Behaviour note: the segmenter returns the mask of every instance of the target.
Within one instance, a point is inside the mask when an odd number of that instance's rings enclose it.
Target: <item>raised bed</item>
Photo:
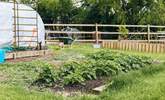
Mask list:
[[[51,51],[49,50],[36,50],[32,51],[21,51],[6,53],[5,58],[6,59],[16,59],[21,58],[34,57],[47,55],[51,53]]]

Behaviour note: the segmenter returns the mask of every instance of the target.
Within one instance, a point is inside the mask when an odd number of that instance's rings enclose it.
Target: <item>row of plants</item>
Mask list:
[[[105,50],[101,50],[101,51],[87,55],[86,58],[80,61],[73,60],[69,61],[64,64],[58,69],[55,71],[53,71],[49,68],[48,67],[43,69],[35,83],[36,83],[39,85],[41,84],[45,86],[51,86],[55,84],[58,84],[63,86],[66,85],[80,84],[85,85],[85,82],[88,80],[94,80],[103,77],[108,77],[119,74],[119,73],[128,72],[132,70],[136,70],[147,65],[149,65],[153,62],[152,61],[151,59],[147,57],[131,55],[127,55],[122,53],[109,51]]]

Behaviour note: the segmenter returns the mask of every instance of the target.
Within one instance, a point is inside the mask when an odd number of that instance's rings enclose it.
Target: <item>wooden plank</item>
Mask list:
[[[145,52],[144,49],[144,43],[141,43],[141,52]]]
[[[161,53],[163,53],[164,49],[164,45],[162,43],[161,45]]]
[[[94,24],[45,24],[45,27],[52,26],[82,26],[86,27],[87,26],[93,27],[96,25]],[[118,27],[122,26],[129,27],[140,27],[147,28],[147,25],[114,25],[110,24],[112,25],[108,24],[98,24],[99,27]],[[150,25],[151,28],[165,28],[165,26],[164,26]]]
[[[162,53],[164,53],[165,49],[165,47],[163,43],[162,45]]]
[[[149,52],[152,53],[152,44],[149,43]]]
[[[46,27],[51,26],[82,26],[86,27],[87,26],[93,27],[96,25],[94,24],[45,24]],[[131,27],[147,27],[147,25],[116,25],[102,24],[98,24],[99,27],[118,27],[122,26]]]
[[[50,50],[39,50],[37,51],[19,51],[10,53],[6,53],[5,59],[13,59],[22,58],[31,57],[42,56],[48,54],[52,53],[51,52]]]
[[[54,33],[59,34],[96,34],[96,32],[83,31],[76,32],[66,31],[49,31],[51,30],[48,31],[47,29],[46,33],[49,34],[56,34]]]
[[[104,40],[101,44],[101,45],[103,49],[105,45],[104,44]]]
[[[116,49],[122,50],[133,51],[143,52],[147,52],[150,53],[148,52],[153,53],[161,53],[165,52],[165,44],[161,44],[157,43],[156,44],[148,43],[150,44],[146,43],[140,43],[134,42],[136,43],[124,42],[110,42],[104,41],[103,43],[103,47],[107,48]]]
[[[132,45],[132,43],[129,43],[129,51],[131,51]]]

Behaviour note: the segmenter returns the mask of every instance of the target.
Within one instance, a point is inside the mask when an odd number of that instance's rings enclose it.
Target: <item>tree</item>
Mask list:
[[[165,1],[163,0],[21,0],[22,3],[31,4],[32,2],[33,6],[33,9],[37,7],[33,5],[38,1],[38,11],[42,17],[45,23],[92,23],[113,24],[147,24],[164,25],[165,23]],[[73,3],[78,3],[78,7]]]
[[[85,23],[99,23],[110,24],[117,23],[115,24],[125,23],[125,13],[122,7],[122,3],[120,3],[124,1],[122,0],[83,0],[82,9],[83,7],[85,11],[86,9],[86,18],[84,20]]]

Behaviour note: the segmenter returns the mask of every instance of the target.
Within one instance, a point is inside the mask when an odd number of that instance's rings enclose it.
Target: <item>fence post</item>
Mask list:
[[[147,31],[148,37],[147,35],[148,39],[148,43],[150,43],[150,25],[148,23],[147,28],[148,28]]]
[[[95,31],[96,39],[96,44],[100,43],[99,42],[99,38],[98,34],[99,36],[98,31],[98,24],[96,22],[95,27],[96,31],[95,29],[96,33]]]

